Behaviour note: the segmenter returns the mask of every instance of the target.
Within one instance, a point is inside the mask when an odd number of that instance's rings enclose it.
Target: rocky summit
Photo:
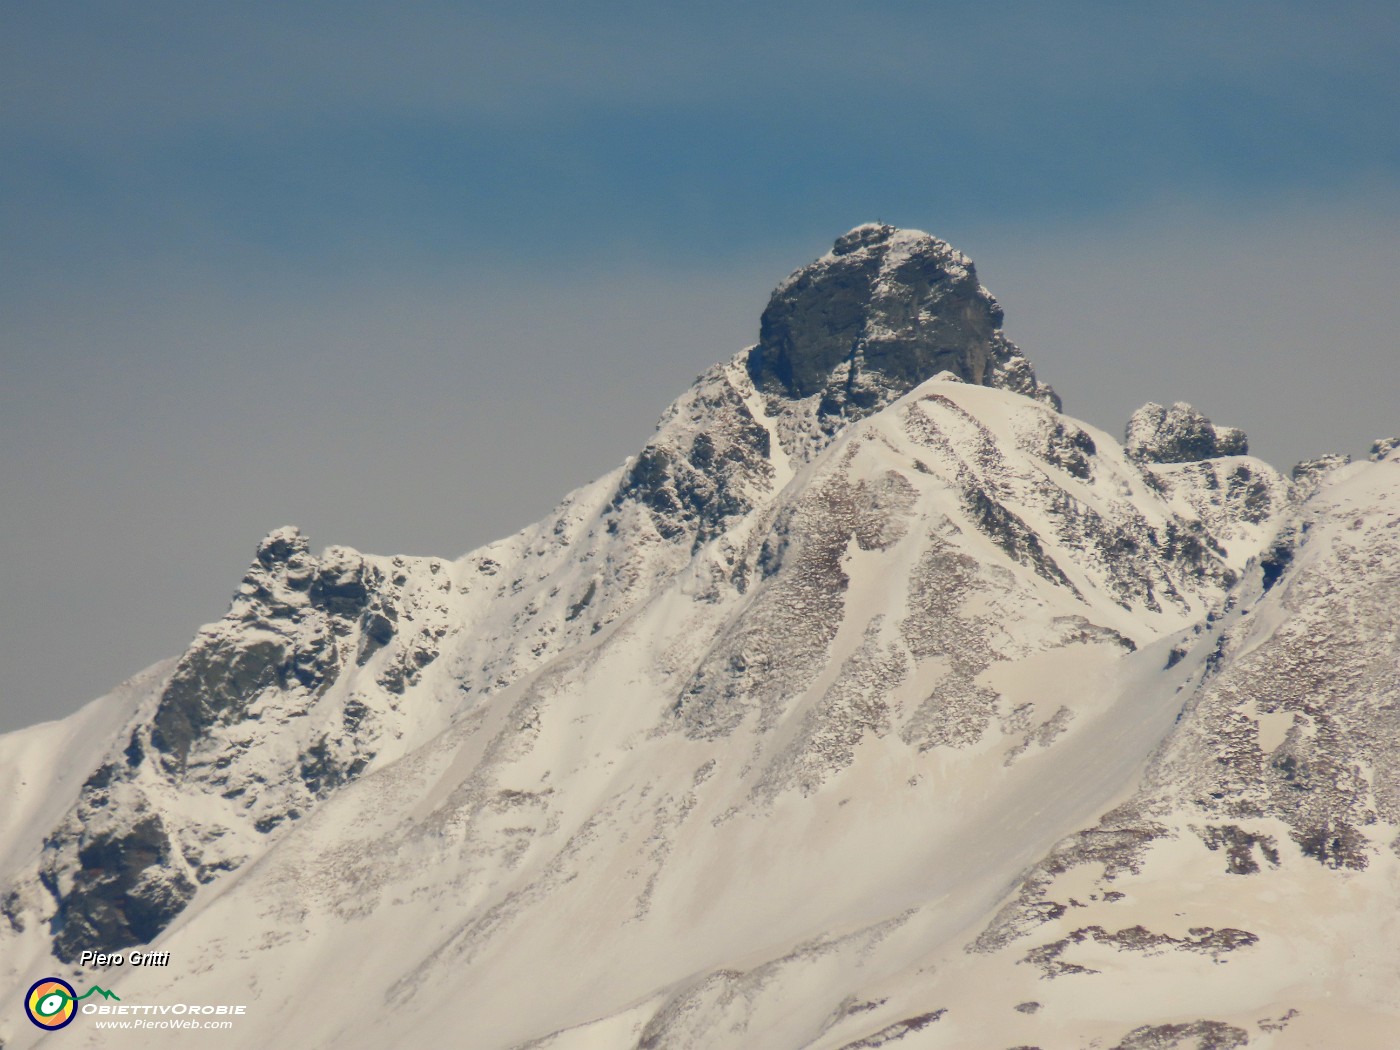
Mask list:
[[[747,371],[759,389],[797,400],[817,396],[822,415],[862,416],[877,410],[943,370],[967,383],[1004,388],[1060,406],[1052,388],[1037,381],[1028,361],[1001,331],[1003,312],[995,299],[979,284],[973,262],[950,245],[925,233],[868,223],[838,238],[829,254],[789,276],[774,292],[761,318],[759,343],[748,352]]]
[[[454,559],[363,554],[280,526],[257,544],[225,617],[198,630],[189,646],[66,719],[0,737],[0,1014],[0,1045],[12,1050],[49,1038],[15,1007],[39,977],[114,988],[125,1004],[244,1003],[222,1047],[464,1045],[491,1050],[1082,1048],[1113,1050],[1391,1048],[1400,1014],[1395,898],[1400,886],[1400,704],[1395,666],[1400,584],[1400,440],[1379,439],[1365,463],[1323,454],[1284,476],[1188,404],[1146,405],[1130,421],[1125,442],[1069,415],[1001,330],[1002,312],[965,256],[928,234],[866,224],[778,286],[762,316],[758,343],[712,366],[668,408],[642,450],[517,534]],[[97,1028],[84,1012],[63,1036],[75,1045],[149,1046],[148,1031]],[[95,968],[84,959],[149,946],[168,966]]]

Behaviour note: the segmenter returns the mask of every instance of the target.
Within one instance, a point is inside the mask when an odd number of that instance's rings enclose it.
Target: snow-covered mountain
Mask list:
[[[488,1048],[1074,1048],[1393,1047],[1400,1001],[1400,450],[1382,441],[1366,464],[1325,457],[1285,478],[1188,405],[1143,406],[1124,442],[1070,417],[1001,329],[1002,312],[964,255],[925,233],[862,225],[774,291],[755,346],[708,371],[667,410],[647,447],[611,474],[570,494],[544,522],[455,560],[372,556],[334,546],[317,555],[294,527],[265,537],[223,620],[201,629],[189,649],[64,720],[0,737],[0,1038],[8,1049],[48,1039],[19,1009],[26,988],[44,975],[116,988],[125,1003],[246,1003],[221,1046],[449,1045]],[[75,1045],[145,1045],[161,1033],[103,1030],[83,1014],[61,1036]],[[167,968],[80,966],[82,951],[168,950]]]

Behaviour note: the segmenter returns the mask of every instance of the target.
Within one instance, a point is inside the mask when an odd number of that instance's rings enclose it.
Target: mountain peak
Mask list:
[[[900,231],[895,227],[880,223],[867,223],[856,226],[836,240],[831,253],[838,256],[851,254],[859,249],[886,242],[892,234]],[[916,233],[921,231],[909,231]]]
[[[288,525],[276,528],[270,531],[257,546],[256,555],[257,560],[265,569],[277,563],[286,563],[299,556],[304,557],[309,554],[309,542],[297,526]]]
[[[865,416],[879,409],[939,372],[948,371],[970,384],[1005,388],[1057,405],[1059,400],[1049,386],[1037,381],[1028,360],[1001,332],[1003,313],[995,298],[980,285],[972,260],[947,243],[921,231],[875,223],[859,225],[837,239],[830,252],[789,276],[774,291],[762,316],[759,341],[748,354],[748,370],[756,385],[767,392],[798,400],[819,395],[823,415]]]
[[[229,1046],[328,1045],[348,1050],[454,1038],[481,1047],[870,1047],[973,1032],[984,1046],[1389,1046],[1397,1009],[1391,928],[1400,826],[1400,692],[1394,672],[1400,441],[1377,441],[1369,464],[1332,456],[1299,465],[1291,483],[1189,404],[1147,405],[1132,416],[1127,443],[1052,410],[965,256],[930,235],[880,224],[856,227],[772,294],[760,344],[710,368],[670,406],[644,450],[517,534],[450,561],[313,548],[298,528],[276,528],[259,543],[224,618],[200,629],[187,649],[64,721],[0,737],[0,1001],[32,1000],[36,974],[93,975],[83,957],[152,943],[178,965],[125,971],[124,1002],[248,1002]],[[287,996],[314,994],[332,1009],[285,1011]],[[0,1046],[15,1044],[15,1009],[0,1015]]]

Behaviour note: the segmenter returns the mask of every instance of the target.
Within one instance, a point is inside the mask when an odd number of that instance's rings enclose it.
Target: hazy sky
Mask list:
[[[646,3],[89,3],[0,1],[0,731],[68,713],[152,661],[181,652],[198,624],[220,617],[259,537],[281,523],[300,523],[317,547],[336,541],[379,553],[459,554],[543,515],[565,491],[605,472],[641,445],[660,411],[702,369],[753,341],[769,289],[851,226],[876,219],[929,230],[967,251],[1007,311],[1007,330],[1076,415],[1115,432],[1143,400],[1190,400],[1218,422],[1245,427],[1255,451],[1281,467],[1327,449],[1362,454],[1374,436],[1400,433],[1400,5],[1331,3]]]

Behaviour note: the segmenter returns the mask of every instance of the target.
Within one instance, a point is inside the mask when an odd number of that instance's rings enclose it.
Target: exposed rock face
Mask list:
[[[1125,448],[1130,456],[1141,461],[1156,463],[1180,463],[1200,461],[1213,458],[1248,454],[1247,436],[1238,428],[1218,427],[1189,404],[1178,402],[1167,408],[1150,401],[1134,412],[1126,427]]]
[[[1381,438],[1373,442],[1368,457],[1372,461],[1382,461],[1389,457],[1392,452],[1400,447],[1400,437]]]
[[[61,903],[55,921],[54,954],[63,961],[74,961],[83,949],[105,950],[149,942],[174,919],[194,895],[196,887],[176,855],[177,848],[164,821],[150,809],[143,795],[133,792],[121,800],[131,819],[123,821],[99,810],[110,802],[105,790],[110,769],[97,773],[85,787],[84,810],[80,816],[85,825],[77,840],[78,870],[65,879],[58,864],[43,869],[45,884]]]
[[[1330,475],[1352,463],[1350,455],[1337,453],[1328,453],[1295,464],[1291,471],[1291,477],[1298,496],[1305,498],[1317,491]]]
[[[749,352],[748,369],[759,389],[797,400],[820,395],[821,414],[857,417],[871,413],[941,371],[949,371],[967,383],[1002,387],[1060,406],[1052,389],[1037,381],[1027,359],[1000,331],[1004,314],[994,298],[979,284],[972,261],[946,243],[921,232],[873,224],[856,227],[835,242],[832,252],[792,275],[775,290],[762,316],[759,343]]]
[[[658,425],[658,433],[631,462],[614,495],[611,506],[616,510],[631,502],[646,508],[658,533],[671,541],[683,535],[696,546],[722,533],[725,524],[752,509],[756,494],[766,491],[772,476],[770,432],[756,421],[744,398],[746,377],[731,375],[731,370],[719,365],[700,377],[694,389],[676,402]]]
[[[257,637],[220,631],[202,634],[183,657],[157,708],[150,741],[170,771],[183,770],[192,746],[214,725],[229,725],[245,718],[250,704],[266,689],[297,684],[312,690],[325,689],[339,673],[342,658],[335,645],[337,618],[353,620],[365,607],[364,561],[348,552],[319,564],[308,552],[307,540],[293,527],[275,530],[259,544],[254,562],[242,583],[230,615],[242,623],[263,625]]]
[[[329,695],[346,669],[374,663],[378,688],[400,695],[438,655],[436,626],[400,637],[400,614],[425,622],[418,603],[404,598],[405,572],[391,575],[355,551],[335,546],[314,557],[299,530],[284,526],[263,539],[224,619],[202,628],[160,691],[148,723],[133,729],[121,753],[86,779],[75,807],[45,841],[39,876],[54,901],[54,953],[67,962],[86,949],[112,951],[149,942],[169,925],[203,885],[240,866],[250,851],[248,841],[299,819],[335,788],[357,777],[375,756],[375,719],[359,696]],[[259,744],[278,754],[283,765],[268,761]]]
[[[1188,1023],[1151,1026],[1143,1026],[1131,1032],[1114,1050],[1232,1050],[1248,1045],[1248,1033],[1243,1029],[1217,1021],[1201,1020]]]
[[[612,499],[615,510],[632,503],[648,508],[656,529],[665,539],[698,545],[723,533],[726,525],[750,510],[772,480],[775,453],[806,461],[818,453],[851,421],[870,415],[940,372],[970,384],[1004,388],[1060,408],[1053,389],[1037,380],[1026,357],[1001,333],[1002,309],[978,280],[972,261],[946,243],[923,232],[871,224],[858,227],[837,240],[831,252],[788,277],[773,293],[760,321],[760,341],[742,356],[742,366],[722,365],[708,370],[659,422],[657,435],[631,463]],[[1094,445],[1084,435],[1060,436],[1066,469],[1085,471]],[[755,411],[773,419],[777,442],[755,417]]]

